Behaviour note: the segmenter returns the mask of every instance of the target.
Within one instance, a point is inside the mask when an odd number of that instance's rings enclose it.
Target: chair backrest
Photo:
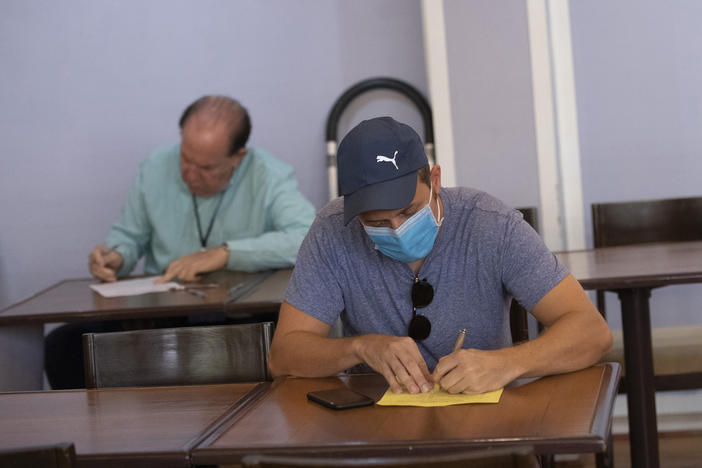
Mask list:
[[[63,442],[54,445],[17,448],[0,450],[0,466],[8,468],[72,468],[75,464],[75,449],[73,443]]]
[[[86,384],[88,388],[141,386],[208,384],[271,380],[267,362],[274,325],[271,321],[247,324],[173,328],[169,328],[83,335]]]
[[[676,242],[702,240],[702,197],[650,200],[623,202],[599,203],[591,204],[594,247],[611,247],[652,242]],[[597,307],[601,314],[606,317],[605,291],[597,290]]]
[[[302,457],[270,455],[247,455],[242,460],[242,467],[247,468],[299,468],[303,467],[326,468],[352,467],[397,468],[405,467],[414,468],[535,468],[539,466],[536,458],[533,454],[533,449],[528,447],[512,447],[514,448],[482,449],[452,454],[434,455],[416,455],[396,457],[378,457],[356,458],[334,457],[327,458],[321,457]]]
[[[591,204],[594,241],[594,247],[607,247],[654,242],[670,242],[702,240],[702,197],[685,198]]]
[[[523,216],[525,221],[537,232],[539,232],[538,219],[538,212],[536,207],[524,207],[520,208],[515,208],[521,212]]]

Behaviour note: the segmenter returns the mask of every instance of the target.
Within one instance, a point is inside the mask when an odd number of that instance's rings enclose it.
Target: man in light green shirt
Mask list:
[[[131,272],[140,258],[145,256],[145,274],[162,274],[160,281],[165,282],[175,279],[185,282],[196,281],[199,274],[224,268],[247,271],[289,267],[294,264],[299,247],[315,216],[314,208],[299,191],[292,168],[260,149],[246,146],[251,127],[247,110],[233,99],[221,96],[204,96],[190,105],[180,118],[181,144],[157,150],[142,163],[119,219],[112,227],[104,245],[96,246],[88,256],[91,275],[105,281],[112,281]],[[120,322],[97,322],[64,325],[51,332],[45,340],[45,369],[52,388],[57,389],[84,387],[81,335],[121,330]],[[175,321],[166,321],[159,326],[175,326]]]
[[[260,149],[245,146],[250,130],[249,118],[245,109],[236,101],[220,96],[205,96],[187,108],[180,121],[182,144],[157,150],[143,162],[118,221],[109,232],[105,245],[95,247],[89,257],[90,271],[96,278],[113,282],[117,276],[129,274],[141,256],[145,256],[145,274],[163,274],[163,282],[175,278],[185,281],[195,281],[198,274],[226,267],[233,270],[250,271],[293,266],[300,245],[314,218],[314,209],[299,191],[292,168]]]

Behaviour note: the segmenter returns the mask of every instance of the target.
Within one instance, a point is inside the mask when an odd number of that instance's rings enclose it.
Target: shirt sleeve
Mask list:
[[[336,274],[339,269],[336,265],[340,262],[333,253],[334,236],[325,231],[323,218],[318,217],[315,221],[301,246],[296,265],[290,280],[285,296],[285,301],[311,316],[329,325],[333,324],[344,308],[344,302],[343,291]]]
[[[113,248],[123,256],[123,264],[117,275],[123,276],[130,273],[134,268],[137,262],[143,255],[150,240],[152,231],[145,207],[143,193],[143,163],[134,181],[122,210],[118,222],[113,225],[107,236],[106,245]]]
[[[265,208],[271,221],[272,230],[266,232],[256,237],[232,240],[226,242],[230,252],[228,268],[232,270],[247,271],[255,271],[273,268],[285,268],[294,265],[300,246],[314,219],[314,208],[298,189],[294,173],[291,169],[281,178],[270,183],[269,202]]]
[[[515,211],[510,217],[507,224],[503,241],[502,258],[502,276],[504,288],[525,308],[529,311],[550,291],[568,275],[568,270],[547,247],[536,231]]]

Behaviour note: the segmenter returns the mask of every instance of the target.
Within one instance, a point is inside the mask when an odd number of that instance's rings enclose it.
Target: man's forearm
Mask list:
[[[322,377],[332,375],[357,364],[361,362],[354,349],[358,337],[340,338],[331,338],[321,337],[313,333],[301,331],[293,331],[273,343],[269,359],[269,366],[273,376],[286,375],[292,375],[304,377]]]
[[[520,370],[521,377],[536,377],[578,370],[596,363],[601,357],[611,349],[611,334],[605,322],[596,317],[586,314],[572,312],[565,315],[550,327],[538,338],[504,350],[509,361]]]
[[[276,231],[265,233],[257,237],[232,240],[226,242],[230,252],[230,256],[226,266],[229,270],[254,271],[273,268],[286,268],[294,265],[298,250],[305,235],[306,231]]]

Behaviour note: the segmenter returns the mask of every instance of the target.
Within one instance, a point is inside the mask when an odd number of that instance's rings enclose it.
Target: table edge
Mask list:
[[[614,406],[618,392],[621,374],[621,365],[616,362],[606,362],[599,364],[605,368],[602,378],[596,405],[598,407],[605,405],[604,411],[597,411],[594,418],[590,429],[590,433],[602,438],[605,446],[609,438],[612,424],[612,417]]]
[[[272,386],[267,387],[265,394],[261,394],[245,408],[245,411],[236,413],[208,437],[200,441],[191,451],[191,462],[196,465],[228,463],[238,463],[245,455],[260,454],[308,456],[313,455],[354,456],[397,456],[424,453],[435,454],[458,451],[476,447],[488,447],[533,446],[536,453],[543,454],[574,453],[595,453],[602,452],[606,449],[611,423],[611,415],[616,397],[620,373],[620,364],[608,362],[594,365],[603,368],[595,404],[596,408],[607,403],[606,411],[595,411],[588,435],[577,437],[566,437],[556,441],[540,437],[520,438],[454,440],[450,441],[390,441],[377,444],[355,444],[351,442],[347,445],[340,446],[312,445],[297,446],[293,448],[281,446],[268,447],[213,448],[208,446],[214,442],[260,401],[270,390]]]

